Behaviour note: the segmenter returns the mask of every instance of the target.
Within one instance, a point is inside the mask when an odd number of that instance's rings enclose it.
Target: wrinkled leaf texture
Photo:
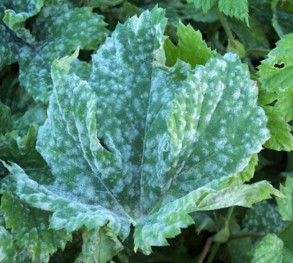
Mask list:
[[[114,239],[113,234],[123,240],[129,235],[130,223],[135,226],[134,240],[136,249],[140,249],[147,254],[151,252],[151,246],[167,245],[166,239],[180,233],[180,229],[193,223],[193,219],[188,214],[192,212],[217,209],[235,205],[250,207],[254,203],[279,193],[264,181],[249,185],[243,184],[246,179],[236,175],[247,166],[253,154],[258,153],[269,136],[266,126],[267,120],[263,110],[257,106],[257,87],[249,77],[249,72],[236,55],[215,56],[209,59],[205,66],[198,66],[193,70],[190,65],[180,60],[172,67],[167,67],[157,62],[156,57],[162,56],[166,22],[163,9],[156,8],[143,12],[140,17],[131,17],[124,25],[120,24],[93,57],[92,74],[87,82],[70,71],[70,64],[78,54],[55,61],[52,67],[53,92],[50,98],[47,121],[39,130],[37,148],[51,169],[54,183],[49,185],[33,180],[17,164],[7,165],[11,174],[6,180],[6,186],[22,201],[36,208],[52,212],[49,228],[58,230],[65,228],[69,233],[85,226],[88,230],[85,242],[100,234],[106,242],[115,242],[117,250],[121,248],[118,239]]]

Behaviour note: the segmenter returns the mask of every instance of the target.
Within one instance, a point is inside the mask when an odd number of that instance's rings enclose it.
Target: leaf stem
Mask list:
[[[235,41],[235,39],[229,26],[227,21],[225,17],[219,10],[217,7],[214,7],[214,9],[224,29],[228,39],[230,42],[233,41]]]
[[[212,263],[214,259],[214,258],[218,251],[220,247],[221,243],[214,243],[214,246],[212,247],[211,252],[207,260],[207,263]]]
[[[228,208],[227,217],[227,221],[230,222],[232,215],[234,211],[234,206]]]
[[[214,239],[214,236],[212,236],[208,238],[206,242],[203,250],[198,261],[198,263],[203,263],[209,251]]]

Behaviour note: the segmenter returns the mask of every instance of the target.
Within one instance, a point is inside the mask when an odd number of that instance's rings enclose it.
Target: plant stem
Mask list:
[[[209,237],[206,242],[204,248],[198,261],[198,263],[203,263],[210,249],[212,244],[214,241],[216,235],[212,235],[214,236]],[[214,258],[219,248],[220,244],[221,243],[216,242],[215,243],[208,258],[208,259],[207,263],[212,262],[213,258]],[[230,221],[234,210],[234,207],[229,207],[226,218],[228,223],[228,225]]]
[[[214,9],[224,29],[228,39],[230,42],[233,41],[235,41],[235,39],[229,26],[227,21],[225,17],[219,10],[217,7],[214,7]]]
[[[230,222],[232,215],[234,211],[234,207],[233,206],[228,208],[227,217],[227,221]]]
[[[207,263],[212,263],[214,259],[214,258],[217,253],[219,249],[221,244],[219,243],[215,243],[207,260]]]
[[[209,251],[214,239],[214,236],[212,236],[208,238],[205,244],[204,248],[198,261],[198,263],[203,263]]]

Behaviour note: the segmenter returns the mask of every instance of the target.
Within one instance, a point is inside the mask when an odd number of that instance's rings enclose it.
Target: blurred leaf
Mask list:
[[[10,108],[5,105],[0,101],[0,137],[2,132],[2,134],[6,132],[10,129],[10,128],[12,124],[11,116],[11,112]]]
[[[288,263],[292,262],[293,258],[293,222],[292,222],[279,234],[279,238],[283,241],[284,245],[283,250],[283,261],[284,263]]]
[[[282,240],[277,237],[277,235],[273,234],[268,234],[258,243],[256,244],[254,253],[252,261],[254,263],[269,263],[267,262],[274,263],[278,263],[283,262],[283,250],[284,244]]]
[[[286,221],[293,221],[293,177],[287,177],[284,185],[281,185],[280,188],[281,193],[284,194],[284,197],[277,198],[278,209],[280,214],[281,214],[282,219]]]
[[[122,245],[118,239],[114,234],[107,230],[107,227],[103,227],[98,230],[94,229],[92,230],[85,230],[83,233],[83,245],[81,254],[75,262],[78,263],[90,263],[94,262],[105,263],[109,262],[117,253],[123,249]]]
[[[273,233],[279,233],[287,225],[282,220],[277,210],[276,205],[272,204],[267,201],[263,201],[253,205],[253,207],[246,212],[244,218],[242,222],[242,226],[246,228],[250,233],[262,234]]]

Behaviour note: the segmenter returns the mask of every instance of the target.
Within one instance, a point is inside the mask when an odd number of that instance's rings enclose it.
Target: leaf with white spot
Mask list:
[[[45,162],[35,148],[37,136],[37,128],[45,121],[46,117],[46,112],[44,108],[36,106],[27,111],[24,115],[20,116],[15,114],[11,114],[11,109],[0,102],[0,150],[0,159],[4,161],[12,161],[17,163],[24,168],[40,168],[46,166]]]
[[[253,207],[247,211],[244,218],[242,222],[242,226],[246,228],[249,232],[254,233],[264,234],[271,233],[279,233],[287,224],[282,220],[275,204],[272,204],[266,201],[264,201],[253,205]]]
[[[4,104],[0,101],[0,134],[8,131],[12,124],[11,115],[11,111],[9,107]]]
[[[91,205],[87,205],[60,197],[50,191],[45,187],[38,185],[36,181],[31,180],[19,166],[15,164],[10,166],[6,165],[10,172],[10,176],[3,183],[2,191],[3,195],[1,208],[4,214],[7,228],[12,228],[18,246],[28,251],[28,255],[34,260],[41,260],[47,263],[50,255],[59,247],[64,249],[66,242],[71,239],[70,233],[85,226],[87,230],[84,231],[84,243],[83,252],[80,258],[84,262],[93,262],[88,260],[96,259],[103,260],[98,262],[105,262],[110,259],[123,248],[118,238],[125,239],[129,233],[129,221],[125,218],[116,215],[103,207]],[[97,246],[94,251],[90,248]],[[50,212],[54,212],[51,217]],[[112,246],[107,247],[110,243]]]
[[[88,7],[74,8],[68,3],[53,0],[47,1],[37,18],[32,31],[38,40],[33,48],[23,47],[20,58],[20,82],[26,89],[31,96],[37,101],[48,102],[52,89],[52,82],[50,72],[52,60],[70,54],[78,48],[88,50],[94,50],[98,45],[107,36],[108,32],[106,28],[103,16],[97,14],[93,12],[92,8]]]
[[[260,151],[269,135],[266,125],[267,120],[262,108],[257,106],[257,86],[250,79],[249,71],[236,55],[230,54],[210,58],[204,66],[198,66],[193,70],[189,64],[179,60],[174,67],[166,67],[156,60],[163,47],[166,21],[163,10],[156,8],[143,12],[140,17],[131,17],[124,25],[120,24],[93,57],[92,72],[88,81],[74,75],[70,68],[77,54],[54,62],[52,68],[53,89],[49,104],[47,120],[39,130],[37,148],[51,169],[54,182],[46,185],[30,178],[16,165],[10,167],[11,183],[15,188],[14,194],[24,202],[39,209],[52,212],[50,227],[54,229],[65,229],[69,232],[82,228],[98,230],[105,226],[122,240],[129,234],[131,222],[135,227],[135,246],[148,254],[154,245],[167,245],[166,238],[176,236],[182,228],[194,223],[189,212],[217,209],[234,205],[247,206],[279,193],[267,182],[248,185],[241,184],[250,177],[250,164],[246,175],[238,175],[249,163],[253,155]]]
[[[268,262],[279,263],[279,262],[288,263],[292,262],[293,258],[293,223],[291,222],[278,236],[274,234],[267,234],[260,242],[256,244],[255,248],[252,263],[266,263]]]
[[[9,65],[17,61],[19,54],[19,46],[16,38],[13,34],[7,27],[7,26],[0,22],[0,70],[7,65]]]
[[[187,214],[197,211],[206,211],[224,208],[232,206],[238,206],[251,207],[253,203],[270,198],[271,193],[278,195],[278,192],[267,182],[263,181],[252,185],[233,186],[225,188],[214,182],[213,184],[203,187],[191,192],[185,196],[168,203],[158,210],[147,217],[138,222],[134,236],[136,248],[139,248],[148,254],[152,252],[151,246],[159,246],[168,245],[166,238],[173,238],[181,232],[180,228],[185,228],[194,223],[192,218]]]
[[[4,226],[0,225],[0,261],[1,263],[5,263],[18,262],[27,263],[31,262],[26,255],[25,251],[22,251],[18,249],[14,242],[13,237],[11,234]]]
[[[9,189],[10,185],[10,178],[2,185],[1,191],[3,195],[1,199],[1,209],[3,212],[7,230],[10,228],[17,246],[27,252],[28,256],[34,261],[49,262],[49,258],[57,249],[59,247],[63,249],[68,240],[71,240],[71,236],[63,230],[57,230],[49,229],[49,222],[48,222],[50,215],[48,212],[33,208],[20,201],[19,198],[12,194],[13,189]]]
[[[104,227],[98,230],[94,229],[95,230],[85,231],[83,234],[83,241],[84,241],[81,254],[75,262],[78,263],[90,263],[94,262],[105,263],[109,262],[117,253],[123,249],[123,247],[118,238],[110,231],[108,231],[106,227]]]
[[[282,253],[284,245],[282,240],[278,238],[275,234],[268,234],[256,245],[253,258],[252,261],[254,263],[265,263],[269,262],[274,263],[278,263],[283,262],[283,255]]]
[[[30,18],[39,13],[44,4],[45,0],[32,0],[26,1],[14,0],[12,4],[12,9],[6,9],[5,11],[5,15],[3,19],[3,20],[8,27],[15,32],[18,37],[26,41],[31,44],[35,42],[35,38],[33,37],[31,33],[25,26],[25,22]]]
[[[293,178],[291,177],[287,177],[286,180],[285,184],[280,186],[280,190],[283,195],[284,193],[284,196],[279,198],[277,198],[278,210],[281,215],[282,219],[286,221],[293,221]]]

